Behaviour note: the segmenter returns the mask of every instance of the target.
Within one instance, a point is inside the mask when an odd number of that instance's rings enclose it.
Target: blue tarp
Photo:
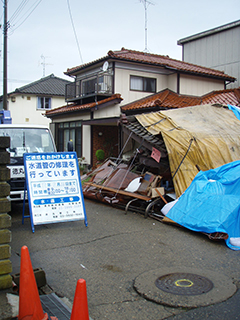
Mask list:
[[[229,110],[232,110],[235,115],[238,119],[239,121],[240,119],[240,108],[236,106],[228,105]]]
[[[228,247],[234,250],[240,250],[240,161],[238,160],[224,165],[220,167],[203,172],[202,170],[197,174],[191,184],[181,196],[174,206],[170,210],[166,216],[177,223],[193,231],[209,233],[222,232],[228,234],[228,239],[225,240]]]

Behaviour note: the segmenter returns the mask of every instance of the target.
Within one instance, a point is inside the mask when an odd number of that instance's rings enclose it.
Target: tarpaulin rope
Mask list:
[[[120,158],[125,148],[131,137],[133,133],[132,131],[129,136],[128,137],[128,138],[125,143],[117,158],[116,160],[117,162]]]
[[[180,163],[173,176],[172,177],[173,180],[174,178],[183,162],[187,155],[191,147],[192,143],[195,139],[196,138],[192,138],[191,137],[190,142],[188,149]]]

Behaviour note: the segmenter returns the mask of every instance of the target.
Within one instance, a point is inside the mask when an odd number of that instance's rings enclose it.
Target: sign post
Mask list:
[[[24,164],[30,214],[32,230],[33,233],[35,230],[33,226],[43,224],[80,220],[84,220],[86,226],[88,226],[80,178],[80,174],[76,152],[59,152],[57,153],[24,153]]]

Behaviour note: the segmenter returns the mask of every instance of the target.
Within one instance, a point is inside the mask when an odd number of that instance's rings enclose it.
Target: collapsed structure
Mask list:
[[[131,151],[132,155],[127,161],[123,161],[124,149],[118,159],[109,159],[103,164],[82,178],[84,196],[97,200],[124,207],[126,212],[131,209],[144,213],[145,217],[149,215],[162,218],[161,209],[164,204],[179,197],[189,186],[198,172],[212,169],[233,161],[240,159],[240,139],[239,135],[240,123],[234,114],[228,107],[220,105],[203,105],[177,109],[168,110],[133,116],[123,117],[121,123],[124,132],[128,134],[128,138],[125,142],[125,146],[129,145],[129,140],[133,138],[136,144],[130,143],[136,148]]]

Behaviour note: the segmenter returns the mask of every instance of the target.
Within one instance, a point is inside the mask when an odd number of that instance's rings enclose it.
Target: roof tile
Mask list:
[[[121,107],[121,111],[126,113],[146,111],[146,109],[150,109],[156,107],[159,109],[175,108],[179,108],[203,104],[218,104],[225,105],[229,104],[237,106],[240,106],[240,87],[236,89],[229,89],[217,91],[213,91],[200,97],[196,96],[182,95],[176,93],[168,89],[164,89],[164,90],[160,92],[128,104]]]
[[[57,108],[51,110],[47,110],[45,114],[47,117],[50,116],[54,116],[66,113],[80,111],[85,111],[89,110],[97,105],[102,105],[108,102],[113,101],[116,99],[120,100],[119,101],[119,103],[122,99],[120,94],[113,94],[112,96],[103,100],[86,104],[80,105],[73,104],[67,105]]]
[[[214,77],[231,81],[235,81],[235,78],[226,74],[222,71],[196,65],[186,62],[170,58],[169,56],[160,55],[149,53],[131,50],[123,48],[119,51],[109,51],[107,56],[104,57],[86,64],[71,68],[66,70],[68,71],[64,73],[69,75],[79,71],[87,67],[108,59],[115,59],[125,61],[129,61],[153,65],[173,70],[181,71],[187,73],[197,74]]]
[[[22,93],[29,94],[41,94],[57,96],[65,96],[65,88],[66,84],[72,83],[70,81],[54,76],[54,74],[52,74],[48,76],[19,88],[9,94],[18,94]]]

